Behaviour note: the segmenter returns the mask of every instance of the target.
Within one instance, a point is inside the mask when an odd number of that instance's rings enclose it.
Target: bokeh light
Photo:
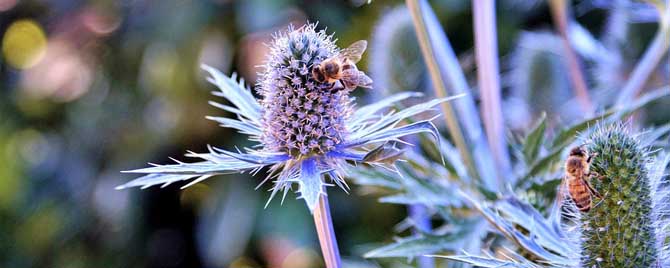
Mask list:
[[[93,79],[93,72],[92,68],[81,51],[76,48],[66,40],[61,39],[57,39],[50,42],[47,46],[46,53],[42,53],[41,60],[31,68],[24,71],[22,79],[22,88],[30,97],[41,98],[50,98],[57,101],[68,102],[78,98],[88,91]]]
[[[13,67],[19,69],[23,69],[31,67],[38,63],[45,53],[47,43],[47,39],[44,32],[38,23],[32,20],[26,20],[14,21],[8,28],[3,37],[2,44],[2,49],[3,55],[7,62]]]
[[[14,7],[17,4],[18,0],[0,0],[0,12],[7,11]]]

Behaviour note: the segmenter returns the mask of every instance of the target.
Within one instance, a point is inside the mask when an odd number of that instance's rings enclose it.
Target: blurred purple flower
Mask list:
[[[323,31],[315,31],[316,24],[308,24],[298,29],[289,26],[288,31],[275,34],[258,87],[262,100],[257,100],[245,86],[243,80],[237,81],[236,74],[229,78],[210,66],[202,66],[211,76],[208,80],[221,89],[214,94],[227,99],[236,107],[210,102],[214,106],[238,115],[236,119],[220,117],[207,117],[225,127],[236,129],[260,144],[244,150],[229,151],[209,146],[209,153],[188,152],[187,156],[205,160],[193,163],[178,162],[170,165],[158,165],[126,172],[148,174],[116,188],[140,187],[145,188],[155,185],[166,186],[178,181],[193,179],[186,187],[216,175],[248,171],[255,174],[265,167],[269,167],[265,181],[274,179],[270,201],[280,189],[284,197],[293,183],[298,183],[300,196],[305,199],[310,211],[314,210],[321,194],[325,195],[326,177],[346,191],[347,187],[344,177],[348,163],[367,163],[384,167],[392,166],[396,158],[385,158],[382,145],[374,150],[374,157],[369,155],[372,145],[395,141],[402,142],[399,138],[408,135],[425,132],[437,137],[437,130],[430,120],[424,120],[400,126],[402,121],[418,114],[431,110],[435,105],[453,98],[437,99],[401,110],[381,114],[380,111],[404,99],[420,96],[419,93],[408,92],[397,94],[373,104],[354,109],[350,91],[325,83],[315,81],[308,69],[327,58],[337,55],[339,51],[332,38]]]

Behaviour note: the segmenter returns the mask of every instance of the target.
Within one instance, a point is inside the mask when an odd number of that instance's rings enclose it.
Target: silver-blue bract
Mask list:
[[[363,162],[387,168],[394,167],[383,158],[365,157],[375,145],[396,141],[403,136],[425,132],[438,139],[436,127],[428,120],[419,121],[402,125],[403,121],[413,116],[430,110],[440,103],[457,97],[433,100],[397,111],[382,112],[397,102],[420,94],[410,92],[397,94],[373,104],[354,109],[349,90],[334,90],[330,84],[319,83],[312,78],[311,67],[340,51],[329,36],[323,30],[315,31],[316,24],[308,24],[298,29],[290,27],[287,31],[276,34],[258,85],[258,92],[263,98],[259,101],[244,84],[243,79],[238,81],[235,75],[229,78],[210,66],[202,66],[211,76],[207,79],[221,90],[214,94],[226,98],[233,106],[216,103],[211,104],[226,111],[237,114],[237,119],[218,117],[207,117],[224,127],[236,129],[240,133],[249,135],[249,140],[258,142],[258,146],[232,151],[211,147],[207,153],[188,152],[187,156],[205,160],[200,162],[160,165],[128,171],[130,173],[142,173],[147,174],[117,188],[140,187],[145,188],[155,185],[167,186],[175,182],[193,179],[186,187],[216,175],[249,171],[254,175],[267,166],[268,174],[261,184],[269,179],[275,181],[269,201],[282,189],[284,198],[293,183],[297,183],[300,197],[305,199],[310,211],[314,209],[321,194],[325,194],[325,187],[333,185],[326,182],[326,177],[343,189],[349,189],[344,178],[347,165]]]

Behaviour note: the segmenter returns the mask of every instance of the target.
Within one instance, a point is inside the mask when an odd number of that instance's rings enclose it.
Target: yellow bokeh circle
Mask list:
[[[3,37],[2,42],[2,49],[3,57],[10,66],[19,69],[23,69],[31,67],[38,63],[45,53],[47,42],[47,40],[43,30],[37,23],[32,20],[23,19],[13,22],[8,28]]]

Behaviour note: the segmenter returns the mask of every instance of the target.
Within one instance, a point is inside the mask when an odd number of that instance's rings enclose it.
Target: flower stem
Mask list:
[[[341,263],[340,256],[334,231],[329,206],[327,195],[321,195],[318,203],[313,212],[313,216],[324,260],[327,268],[341,268]]]
[[[668,50],[670,46],[670,3],[662,3],[661,1],[654,3],[659,13],[659,28],[652,42],[645,52],[642,59],[638,63],[628,81],[624,86],[619,95],[616,102],[617,105],[622,105],[636,97],[643,88],[647,80]]]
[[[585,80],[580,61],[569,40],[569,36],[568,8],[566,0],[550,0],[550,7],[554,24],[558,31],[563,44],[567,62],[570,79],[572,83],[576,98],[581,105],[586,117],[590,117],[593,113],[593,105],[589,96],[588,87]]]
[[[502,116],[500,85],[495,17],[495,1],[488,1],[473,0],[472,3],[474,23],[475,45],[478,83],[481,94],[482,104],[482,110],[481,112],[488,139],[496,165],[499,178],[504,177],[509,173],[510,169],[509,155],[507,149],[504,132],[504,124]]]
[[[406,5],[410,11],[421,50],[429,72],[433,85],[436,97],[441,98],[445,98],[447,94],[447,90],[437,61],[436,56],[423,15],[421,6],[425,2],[414,0],[406,0]],[[474,158],[471,154],[462,129],[455,112],[454,108],[450,102],[442,102],[441,105],[442,112],[446,121],[448,131],[464,162],[469,174],[474,177],[479,178],[479,173],[477,170]]]

